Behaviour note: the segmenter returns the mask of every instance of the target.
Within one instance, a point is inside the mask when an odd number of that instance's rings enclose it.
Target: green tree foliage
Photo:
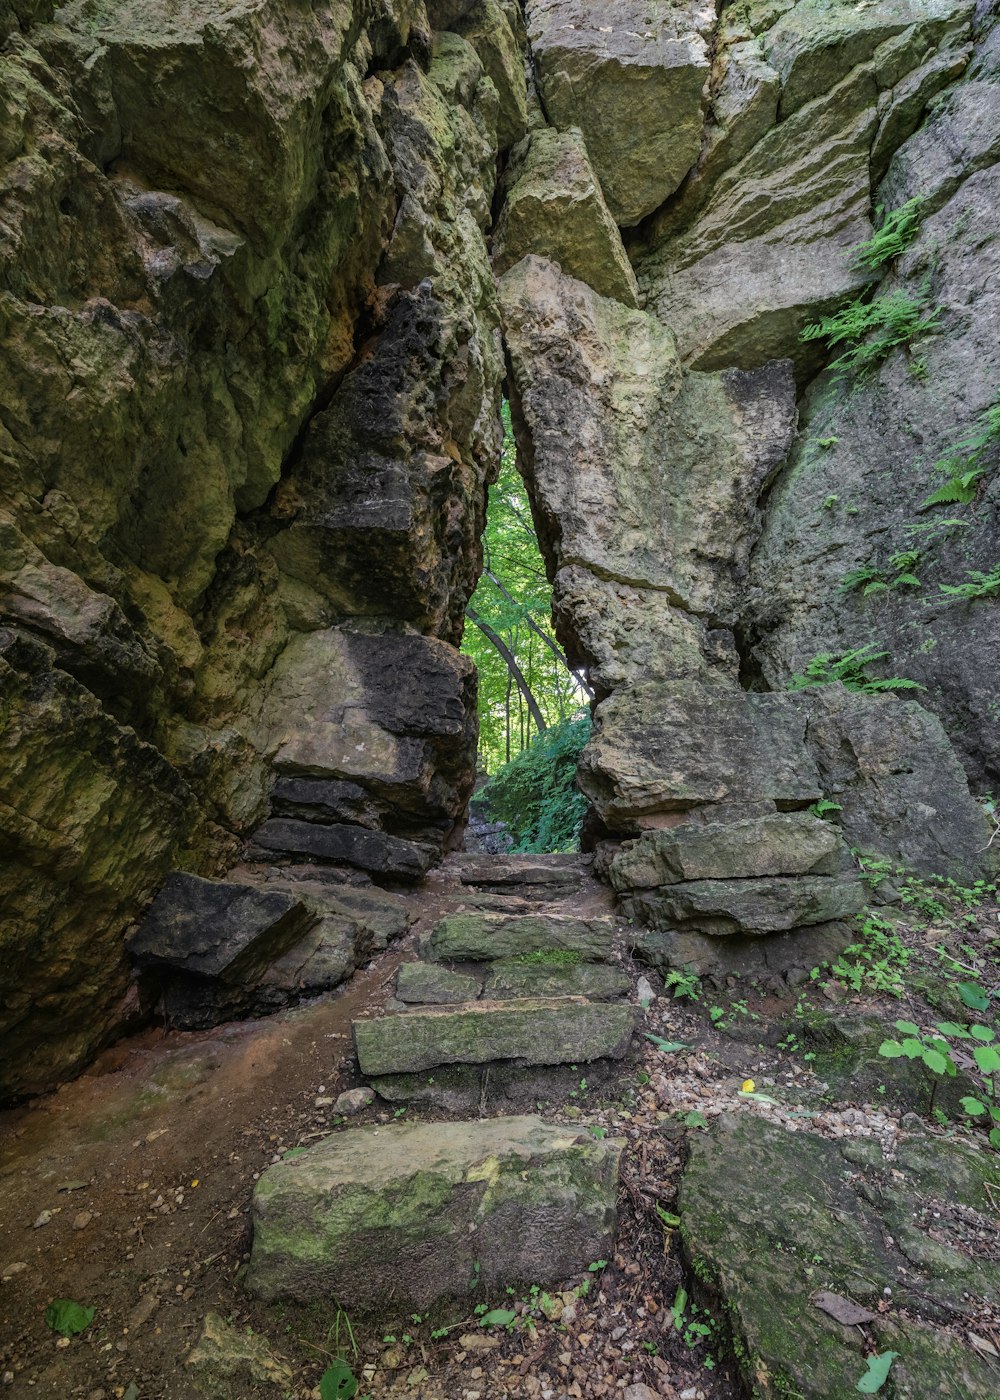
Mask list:
[[[518,852],[545,852],[574,850],[578,847],[580,828],[588,805],[575,786],[578,758],[590,734],[590,718],[585,714],[557,722],[549,727],[492,778],[481,794],[489,801],[491,814],[508,825]]]
[[[480,756],[489,772],[495,773],[553,725],[576,716],[587,697],[586,686],[570,669],[554,634],[551,621],[551,590],[539,551],[528,496],[518,471],[508,404],[503,404],[504,438],[500,476],[490,491],[484,540],[484,571],[467,610],[467,620],[462,650],[475,661],[479,675]]]

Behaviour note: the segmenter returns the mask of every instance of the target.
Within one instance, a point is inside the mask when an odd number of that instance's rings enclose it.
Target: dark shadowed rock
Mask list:
[[[347,824],[325,825],[289,818],[275,818],[266,822],[254,833],[253,842],[260,849],[291,857],[355,866],[373,873],[403,879],[416,880],[426,873],[435,858],[434,849],[378,832]]]
[[[539,1118],[528,1117],[355,1129],[333,1135],[292,1161],[279,1163],[264,1172],[254,1194],[254,1239],[246,1286],[264,1300],[324,1301],[334,1297],[353,1314],[423,1310],[446,1298],[466,1299],[475,1279],[500,1293],[505,1285],[532,1280],[540,1284],[562,1280],[609,1253],[615,1222],[620,1141],[581,1139],[575,1130],[544,1125]]]
[[[315,917],[299,899],[288,893],[206,879],[180,872],[170,874],[130,942],[130,950],[141,968],[159,968],[182,971],[235,984],[285,952]]]
[[[637,930],[631,938],[634,955],[664,976],[672,970],[686,970],[722,986],[731,975],[739,978],[806,974],[822,963],[832,963],[857,936],[855,928],[845,922],[812,925],[763,938],[732,935],[723,938],[691,930],[677,931]]]

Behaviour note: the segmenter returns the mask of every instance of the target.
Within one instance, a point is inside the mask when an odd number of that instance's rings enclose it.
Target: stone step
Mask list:
[[[507,1285],[560,1283],[612,1251],[621,1140],[596,1140],[576,1129],[546,1125],[537,1116],[358,1128],[335,1134],[291,1160],[277,1163],[263,1171],[253,1197],[253,1245],[246,1283],[250,1292],[268,1302],[287,1300],[304,1303],[334,1298],[352,1315],[423,1312],[440,1299],[466,1296],[478,1280],[486,1296],[498,1296]]]
[[[597,1002],[625,997],[631,989],[631,979],[622,969],[599,963],[581,963],[565,966],[512,960],[494,962],[482,993],[486,999],[495,1001],[520,998],[584,997]]]
[[[581,961],[607,961],[613,952],[614,920],[606,916],[584,919],[563,915],[507,915],[485,912],[468,912],[448,915],[434,926],[427,944],[426,955],[430,961],[489,961],[514,958],[545,952],[576,954]]]
[[[563,966],[542,962],[507,960],[490,964],[484,985],[485,966],[478,976],[467,972],[451,970],[438,963],[406,962],[399,967],[396,980],[396,998],[405,1004],[444,1005],[476,1001],[481,996],[490,1001],[529,998],[585,997],[591,1000],[610,1000],[626,996],[631,988],[630,977],[620,969],[601,963],[579,963]]]
[[[475,1002],[447,1008],[427,1007],[353,1023],[354,1045],[363,1077],[416,1072],[454,1064],[478,1064],[513,1060],[532,1065],[550,1065],[585,1062],[603,1058],[623,1058],[630,1042],[634,1021],[632,1007],[618,1003],[593,1003],[581,998],[532,999],[500,1002]]]
[[[457,874],[462,885],[484,893],[531,898],[538,902],[551,901],[577,892],[592,880],[592,857],[575,854],[556,854],[528,856],[463,853],[450,858],[447,868]]]

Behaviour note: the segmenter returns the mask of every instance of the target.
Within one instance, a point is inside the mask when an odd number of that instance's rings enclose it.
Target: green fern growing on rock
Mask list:
[[[996,597],[1000,596],[1000,562],[986,572],[979,570],[969,570],[966,582],[956,585],[938,585],[943,594],[970,601],[981,598]]]
[[[867,675],[867,667],[888,657],[888,651],[874,651],[872,643],[846,652],[818,654],[807,663],[803,671],[792,676],[786,688],[795,691],[822,684],[840,683],[850,690],[871,694],[907,690],[925,690],[923,686],[911,679],[898,677],[876,678]]]
[[[998,389],[991,404],[978,415],[970,432],[951,447],[934,464],[933,470],[949,474],[944,484],[925,498],[918,509],[923,510],[939,504],[969,504],[974,500],[981,480],[986,474],[1000,449],[1000,391]]]
[[[919,196],[911,199],[895,210],[886,213],[883,205],[876,208],[876,218],[882,218],[882,223],[870,239],[859,244],[852,251],[852,267],[858,269],[867,268],[876,270],[898,257],[910,247],[917,235],[922,221],[924,200]]]
[[[841,374],[852,373],[863,375],[882,362],[895,347],[909,344],[919,337],[933,333],[938,329],[942,308],[930,305],[926,282],[915,298],[903,290],[896,290],[868,302],[858,299],[831,316],[806,326],[799,337],[804,341],[825,340],[831,350],[841,345],[847,347],[828,367]]]
[[[943,308],[930,305],[928,276],[914,296],[901,288],[871,299],[861,296],[834,314],[806,326],[799,337],[804,341],[824,340],[831,350],[843,345],[843,350],[829,367],[838,373],[862,375],[883,361],[893,349],[937,331]],[[918,196],[886,214],[882,205],[875,212],[883,221],[871,238],[855,246],[850,252],[852,269],[876,271],[891,263],[910,247],[918,234],[923,215],[923,200]]]

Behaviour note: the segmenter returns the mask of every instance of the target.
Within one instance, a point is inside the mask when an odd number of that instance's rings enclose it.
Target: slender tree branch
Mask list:
[[[524,700],[538,732],[543,733],[548,726],[513,653],[494,630],[480,618],[473,608],[468,607],[465,614],[483,634],[503,659],[512,678]]]

